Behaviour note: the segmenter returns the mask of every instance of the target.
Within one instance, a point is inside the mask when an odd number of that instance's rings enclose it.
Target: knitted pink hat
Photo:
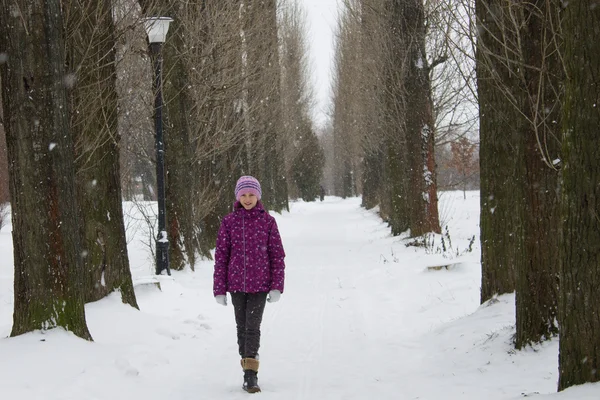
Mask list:
[[[251,176],[243,176],[238,179],[235,189],[235,197],[237,201],[240,201],[241,196],[248,193],[254,194],[259,201],[262,195],[261,188],[259,181],[255,178]]]

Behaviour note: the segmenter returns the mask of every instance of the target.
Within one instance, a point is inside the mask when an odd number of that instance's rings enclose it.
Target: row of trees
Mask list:
[[[334,88],[333,123],[335,193],[341,196],[362,194],[364,207],[380,206],[382,217],[389,222],[394,235],[410,229],[412,236],[420,236],[428,232],[441,232],[437,207],[438,167],[442,165],[444,187],[478,187],[472,178],[477,176],[476,153],[476,104],[474,88],[474,64],[469,49],[462,49],[465,35],[455,15],[459,13],[455,7],[450,11],[443,3],[427,4],[419,0],[399,1],[347,0],[340,19]]]
[[[551,0],[520,2],[477,0],[475,4],[478,30],[477,69],[480,113],[481,161],[481,232],[483,277],[481,299],[485,301],[496,294],[516,291],[516,348],[549,338],[560,331],[559,386],[561,390],[572,385],[599,380],[597,370],[600,364],[600,321],[597,317],[600,292],[598,292],[600,260],[599,178],[598,147],[600,112],[597,107],[598,63],[594,57],[600,49],[595,28],[600,21],[600,11],[591,2],[583,0],[566,3]]]
[[[348,0],[340,22],[337,53],[332,135],[335,158],[336,193],[343,195],[362,193],[365,207],[378,205],[396,235],[409,228],[413,237],[439,229],[435,207],[435,176],[434,141],[438,143],[437,151],[448,145],[453,155],[450,164],[464,176],[473,171],[473,132],[479,128],[480,142],[482,275],[481,303],[503,293],[516,292],[516,326],[515,345],[517,349],[555,336],[560,331],[560,389],[598,379],[600,322],[598,318],[600,251],[598,135],[600,116],[597,93],[599,69],[595,54],[600,54],[597,33],[600,11],[593,1],[579,0],[566,3],[552,0],[521,2],[498,0],[452,1],[445,2]],[[472,125],[471,111],[479,114],[479,127]]]
[[[197,256],[209,257],[221,216],[231,210],[234,183],[241,174],[252,174],[262,182],[265,205],[276,212],[287,208],[289,195],[315,200],[324,157],[309,119],[311,96],[307,86],[303,16],[296,5],[268,0],[173,2],[162,0],[120,0],[116,2],[68,0],[19,0],[4,4],[0,13],[0,36],[3,116],[2,123],[6,136],[15,265],[15,304],[12,335],[61,325],[83,338],[92,339],[85,322],[84,305],[118,289],[124,302],[137,307],[128,260],[121,200],[136,196],[155,197],[152,70],[143,27],[143,16],[161,15],[174,18],[163,50],[167,212],[171,269],[193,268]]]

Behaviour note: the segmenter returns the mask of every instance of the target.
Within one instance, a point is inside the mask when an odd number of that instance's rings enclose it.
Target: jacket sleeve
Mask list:
[[[270,263],[271,275],[271,285],[270,290],[278,290],[283,293],[284,288],[285,268],[284,257],[285,259],[285,254],[277,224],[274,217],[269,231],[268,248],[268,254]]]
[[[231,242],[229,232],[224,218],[220,226],[216,242],[214,274],[213,279],[213,292],[214,296],[226,294],[227,288],[227,281],[228,269],[231,247]]]

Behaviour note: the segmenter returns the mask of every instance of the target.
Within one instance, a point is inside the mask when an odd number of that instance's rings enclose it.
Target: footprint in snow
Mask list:
[[[160,335],[163,336],[164,336],[173,340],[178,340],[180,339],[180,335],[163,328],[157,328],[155,332]]]
[[[126,376],[137,376],[141,373],[134,367],[132,367],[128,360],[121,358],[115,360],[115,364],[119,369],[120,370],[124,372]]]

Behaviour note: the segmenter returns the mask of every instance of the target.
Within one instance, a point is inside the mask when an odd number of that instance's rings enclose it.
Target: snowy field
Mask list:
[[[131,399],[156,400],[242,399],[251,395],[265,399],[347,400],[386,399],[452,400],[457,399],[489,400],[531,398],[543,400],[600,400],[600,385],[586,385],[555,394],[557,383],[557,340],[518,353],[512,349],[511,338],[514,333],[514,295],[503,296],[491,304],[479,305],[480,269],[479,220],[479,192],[468,192],[464,201],[462,192],[446,192],[440,196],[440,215],[452,241],[452,250],[442,255],[439,235],[428,248],[406,247],[407,239],[393,237],[374,211],[360,208],[360,200],[329,197],[322,203],[292,203],[290,213],[275,214],[287,252],[286,289],[279,304],[267,304],[263,325],[259,382],[264,392],[254,395],[241,391],[242,376],[236,344],[233,308],[217,305],[212,296],[212,262],[198,263],[196,272],[186,271],[160,278],[161,290],[143,283],[153,276],[146,236],[128,219],[129,255],[141,312],[122,304],[117,294],[86,306],[87,322],[95,342],[86,342],[62,330],[34,333],[8,339],[12,322],[13,278],[11,226],[4,226],[0,235],[0,399],[127,400]],[[129,203],[124,204],[128,214],[135,211]],[[448,269],[427,269],[452,263]],[[465,252],[473,235],[472,252]]]

